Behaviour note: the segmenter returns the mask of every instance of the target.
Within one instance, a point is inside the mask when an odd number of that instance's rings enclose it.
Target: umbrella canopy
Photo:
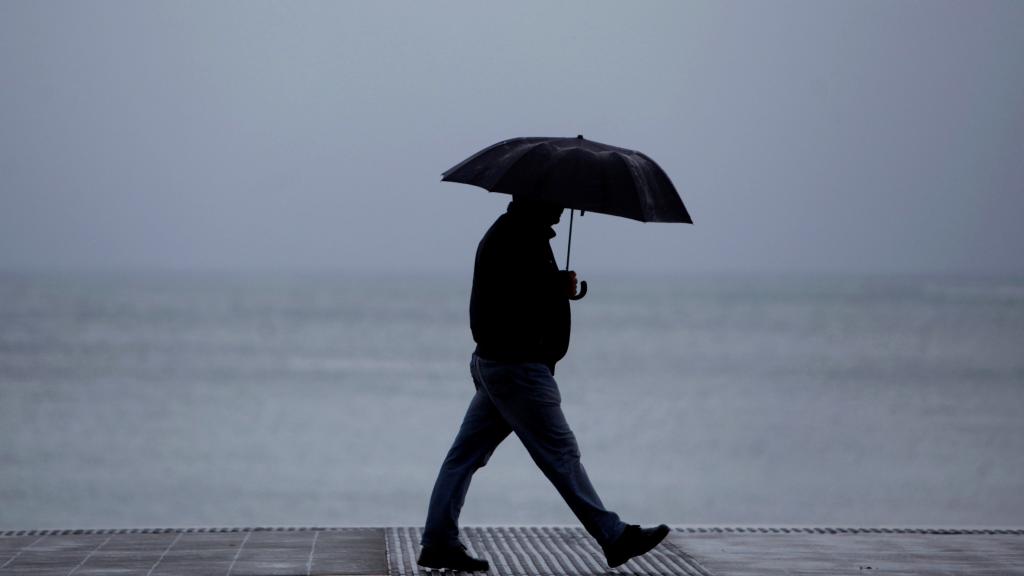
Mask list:
[[[572,209],[602,213],[647,222],[669,222],[692,223],[690,216],[668,176],[654,161],[640,152],[593,141],[578,136],[573,138],[524,137],[506,140],[485,148],[443,173],[442,180],[475,185],[490,191],[543,200]]]

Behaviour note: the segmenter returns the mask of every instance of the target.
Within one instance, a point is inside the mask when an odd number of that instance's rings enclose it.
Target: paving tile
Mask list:
[[[676,534],[672,536],[673,543],[688,554],[710,574],[727,574],[731,576],[766,576],[796,574],[864,575],[868,574],[949,575],[979,576],[996,573],[1006,576],[1024,575],[1024,536],[1011,536],[956,534],[883,534],[877,533],[824,535],[803,533],[738,535],[734,534]]]

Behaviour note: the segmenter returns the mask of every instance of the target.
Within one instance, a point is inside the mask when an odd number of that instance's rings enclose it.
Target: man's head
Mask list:
[[[513,196],[513,201],[509,204],[508,211],[550,226],[559,223],[564,207],[553,203],[538,199]]]

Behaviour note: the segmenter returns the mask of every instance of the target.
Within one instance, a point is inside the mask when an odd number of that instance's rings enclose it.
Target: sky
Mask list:
[[[510,198],[469,186],[440,182],[440,173],[483,147],[514,136],[576,136],[639,150],[657,161],[672,179],[696,224],[645,224],[592,213],[575,222],[572,257],[574,269],[666,273],[776,271],[1024,275],[1024,2],[878,2],[376,2],[36,1],[2,0],[0,9],[0,270],[228,269],[402,272],[467,271],[480,237]],[[552,245],[563,259],[567,231],[563,222]]]

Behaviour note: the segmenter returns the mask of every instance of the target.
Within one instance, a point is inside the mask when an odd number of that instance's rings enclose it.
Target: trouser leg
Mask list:
[[[431,494],[426,522],[420,544],[424,546],[459,546],[458,519],[474,472],[486,464],[495,449],[510,433],[511,429],[474,377],[477,391],[470,403],[458,433],[441,466]]]
[[[562,412],[560,393],[549,369],[542,364],[521,364],[515,365],[491,363],[481,359],[475,359],[476,374],[493,403],[518,436],[537,465],[555,487],[588,532],[603,546],[610,544],[621,535],[625,525],[615,513],[607,510],[597,494],[580,460],[580,453],[576,439]]]

